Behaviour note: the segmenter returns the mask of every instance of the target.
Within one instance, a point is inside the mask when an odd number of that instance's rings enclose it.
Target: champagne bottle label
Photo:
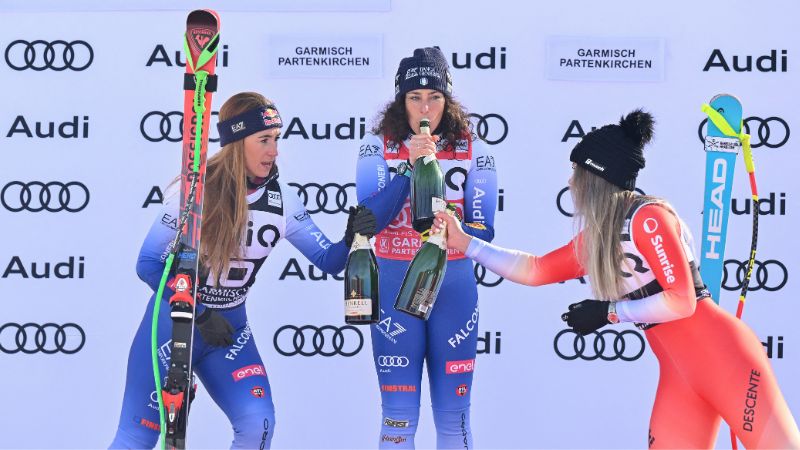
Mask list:
[[[430,154],[423,157],[422,156],[423,163],[427,165],[428,164],[437,160],[435,153],[434,154]]]
[[[350,298],[345,300],[345,316],[368,316],[372,314],[372,298]]]
[[[432,210],[435,214],[435,212],[444,211],[447,209],[447,203],[444,199],[437,197],[431,197],[432,206]]]
[[[422,313],[427,313],[430,307],[433,303],[434,292],[430,289],[422,287],[416,291],[412,300],[412,308],[417,310]]]
[[[430,235],[426,242],[437,246],[441,249],[445,251],[447,250],[446,241],[445,242],[444,230],[443,232]]]
[[[354,252],[354,251],[362,249],[371,250],[372,248],[368,238],[358,233],[357,232],[354,236],[353,242],[350,249],[350,253]]]

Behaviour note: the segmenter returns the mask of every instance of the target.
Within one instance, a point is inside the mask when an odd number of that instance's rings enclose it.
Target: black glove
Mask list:
[[[347,248],[351,246],[356,233],[363,235],[370,238],[376,234],[377,221],[372,211],[368,207],[361,205],[354,207],[350,207],[348,220],[344,238]]]
[[[593,332],[609,324],[608,317],[609,302],[587,299],[569,306],[569,311],[560,316],[573,330],[583,336]]]
[[[202,337],[207,344],[218,347],[226,347],[232,345],[234,328],[226,318],[221,314],[215,311],[210,308],[206,308],[196,319],[195,323],[199,330]]]

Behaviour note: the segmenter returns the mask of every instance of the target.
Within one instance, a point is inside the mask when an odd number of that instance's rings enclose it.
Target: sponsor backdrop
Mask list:
[[[670,2],[664,4],[559,2],[535,3],[385,1],[379,2],[288,2],[296,6],[262,8],[261,2],[227,2],[219,8],[223,24],[214,112],[232,93],[254,89],[277,101],[286,124],[280,144],[282,178],[297,189],[315,221],[336,241],[345,227],[344,208],[355,203],[354,173],[360,138],[392,94],[396,63],[418,46],[440,45],[452,64],[456,95],[470,108],[477,133],[491,144],[501,180],[495,242],[541,254],[569,240],[572,232],[568,153],[584,134],[641,105],[654,113],[658,123],[639,190],[671,199],[696,236],[700,237],[704,160],[701,138],[705,121],[699,106],[720,91],[742,98],[762,194],[758,261],[744,318],[762,340],[792,409],[800,411],[797,315],[799,287],[790,280],[799,266],[796,251],[797,140],[792,131],[800,117],[791,95],[797,91],[798,5],[787,0],[756,6],[742,2]],[[108,445],[117,425],[129,346],[151,291],[135,276],[135,263],[140,244],[158,210],[163,190],[179,169],[183,64],[181,35],[187,10],[193,7],[153,1],[151,9],[111,1],[95,12],[90,1],[76,4],[81,13],[66,11],[62,3],[9,2],[0,34],[0,73],[4,94],[0,116],[0,148],[4,163],[0,173],[0,284],[3,294],[0,322],[0,371],[3,375],[0,448],[98,448]],[[583,339],[564,329],[559,317],[568,304],[590,296],[584,279],[536,289],[515,285],[476,266],[480,297],[480,329],[467,322],[451,336],[477,333],[479,347],[472,398],[475,445],[486,448],[628,448],[645,446],[658,366],[639,331],[622,325]],[[276,448],[371,448],[379,437],[379,387],[374,373],[368,327],[344,326],[341,278],[317,271],[287,242],[275,248],[248,299],[250,328],[236,338],[239,344],[255,339],[264,358],[264,367],[243,367],[243,377],[268,372],[277,412]],[[743,163],[737,164],[721,303],[733,312],[749,246],[752,207]],[[226,419],[200,385],[188,434],[192,448],[227,448],[232,436]],[[435,446],[426,385],[417,446]],[[403,323],[376,324],[387,339],[402,337]],[[430,369],[456,372],[473,369],[469,360]],[[381,365],[405,365],[403,355],[383,355]],[[725,427],[718,446],[729,446]]]

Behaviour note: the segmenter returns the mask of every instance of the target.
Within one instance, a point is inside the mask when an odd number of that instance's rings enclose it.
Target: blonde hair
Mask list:
[[[217,275],[217,281],[226,274],[231,259],[241,257],[243,253],[243,239],[249,217],[244,149],[244,140],[240,139],[226,145],[218,152],[208,159],[205,186],[203,220],[200,250],[202,270],[208,270]],[[252,92],[243,92],[230,97],[220,108],[219,115],[220,122],[247,111],[273,103],[260,94]]]
[[[616,300],[628,293],[623,291],[621,272],[624,263],[629,272],[633,272],[623,255],[620,236],[626,215],[636,200],[659,203],[674,214],[674,209],[663,199],[651,196],[639,195],[632,191],[624,190],[581,167],[577,166],[574,171],[570,188],[575,206],[575,215],[576,227],[583,232],[582,245],[577,250],[579,259],[591,281],[592,292],[597,299],[606,300]]]

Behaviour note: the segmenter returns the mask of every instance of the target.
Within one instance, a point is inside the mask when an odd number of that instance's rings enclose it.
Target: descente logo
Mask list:
[[[605,167],[593,161],[591,158],[587,158],[585,162],[588,166],[592,167],[601,172],[605,171]]]
[[[663,273],[666,278],[667,283],[670,284],[674,283],[675,279],[673,269],[674,265],[670,263],[667,255],[663,247],[663,240],[662,235],[658,234],[650,238],[650,242],[654,247]],[[647,234],[653,234],[658,228],[658,223],[656,219],[652,218],[646,218],[643,224],[643,228]]]

